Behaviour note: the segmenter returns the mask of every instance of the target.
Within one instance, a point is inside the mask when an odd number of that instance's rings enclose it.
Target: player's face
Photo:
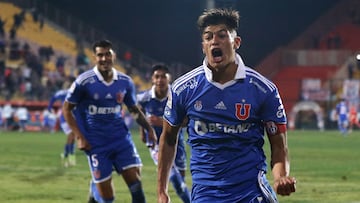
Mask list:
[[[170,78],[169,74],[162,70],[157,70],[153,73],[152,78],[152,82],[155,86],[156,89],[161,91],[163,90],[167,90],[169,84]]]
[[[202,35],[202,47],[203,51],[207,58],[209,66],[215,68],[219,68],[227,66],[230,63],[235,61],[235,55],[236,55],[235,51],[240,45],[241,40],[240,37],[236,36],[236,32],[230,32],[224,24],[220,24],[218,25],[211,25],[206,27]]]
[[[110,48],[100,47],[96,47],[95,52],[95,58],[97,66],[100,72],[104,71],[108,71],[112,69],[113,63],[113,58],[114,60],[113,53]]]

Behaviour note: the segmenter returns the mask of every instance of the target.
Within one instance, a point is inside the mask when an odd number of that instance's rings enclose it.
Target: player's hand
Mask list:
[[[143,143],[146,143],[147,141],[145,134],[143,131],[143,129],[141,129],[140,134],[140,138]]]
[[[160,193],[158,196],[158,203],[171,203],[170,197],[169,197],[167,193]]]
[[[153,126],[161,127],[163,122],[163,121],[162,117],[157,116],[153,115],[151,115],[147,117],[147,119],[150,125]]]
[[[294,192],[296,191],[296,179],[293,177],[285,176],[287,177],[282,177],[274,181],[274,190],[275,190],[277,194],[285,196],[289,195]]]
[[[150,131],[148,131],[148,138],[147,143],[151,143],[153,145],[149,147],[151,148],[154,148],[157,142],[157,137],[154,129],[152,127]]]
[[[78,149],[86,151],[86,150],[90,150],[91,149],[91,145],[89,144],[85,138],[78,136],[77,137],[77,143]]]

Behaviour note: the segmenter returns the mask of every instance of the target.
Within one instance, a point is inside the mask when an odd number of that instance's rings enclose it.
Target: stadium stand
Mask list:
[[[17,36],[21,42],[28,42],[35,49],[42,47],[50,46],[54,49],[55,53],[55,57],[51,57],[54,59],[45,64],[45,68],[46,67],[51,70],[55,70],[55,60],[58,56],[62,55],[71,60],[67,60],[68,67],[66,65],[64,70],[67,75],[73,74],[77,74],[74,64],[76,64],[76,58],[79,52],[78,45],[74,36],[70,33],[68,33],[63,29],[50,21],[46,20],[42,28],[40,28],[39,22],[34,22],[31,15],[31,11],[29,9],[25,15],[25,19],[23,25],[18,29]],[[0,11],[2,18],[9,20],[5,25],[5,31],[10,32],[11,27],[13,24],[13,16],[18,13],[22,11],[20,7],[18,7],[13,4],[4,2],[0,2]],[[137,75],[133,77],[135,82],[137,86],[143,89],[150,85]],[[92,58],[92,52],[89,47],[85,47],[84,52],[87,58]],[[20,65],[21,61],[14,61],[8,60],[6,64],[13,64],[12,66]],[[126,72],[120,61],[115,67],[122,72]]]
[[[341,86],[342,81],[348,78],[348,62],[360,49],[360,23],[359,19],[360,2],[356,0],[344,0],[338,2],[334,7],[329,9],[325,14],[321,16],[314,22],[296,38],[286,46],[277,48],[264,59],[256,68],[261,73],[275,82],[284,100],[284,105],[287,112],[290,112],[294,104],[302,100],[301,93],[301,87],[303,79],[314,78],[320,79],[322,87],[331,93],[331,96],[338,96]],[[332,106],[332,104],[325,103],[322,107],[326,110],[327,107]],[[358,71],[354,73],[355,80],[358,75]]]
[[[256,68],[261,73],[273,81],[278,87],[283,100],[286,111],[290,112],[293,106],[298,102],[302,100],[302,82],[306,79],[319,79],[321,84],[321,88],[325,89],[331,93],[331,97],[339,95],[339,90],[342,86],[342,81],[349,78],[349,64],[354,64],[353,56],[360,51],[360,4],[359,0],[342,0],[315,21],[297,37],[287,45],[276,49],[265,58]],[[26,12],[24,24],[18,29],[17,38],[20,44],[28,43],[32,50],[39,50],[40,47],[52,46],[54,53],[50,60],[43,63],[44,68],[50,73],[56,73],[57,68],[55,60],[60,56],[64,56],[70,59],[66,63],[64,72],[66,76],[77,74],[74,70],[78,53],[78,46],[76,37],[71,32],[64,28],[49,15],[53,13],[60,15],[56,12],[50,11],[42,28],[38,22],[33,21],[31,14],[32,10],[28,5]],[[0,15],[2,19],[6,19],[5,29],[6,33],[10,33],[11,27],[14,23],[13,16],[22,12],[21,8],[15,5],[15,2],[31,2],[24,0],[20,0],[4,1],[0,0]],[[130,68],[133,72],[132,76],[139,89],[144,89],[149,87],[146,76],[146,67],[151,66],[153,61],[141,56],[137,53],[133,51],[132,56],[137,62],[141,63],[138,70]],[[6,72],[5,76],[13,74],[18,74],[15,67],[22,67],[23,60],[13,60],[7,59],[6,63],[10,71]],[[122,71],[126,72],[130,70],[124,66],[124,62],[120,60],[118,68]],[[24,92],[24,82],[15,87],[16,92]],[[360,79],[360,66],[353,75],[354,79]],[[86,57],[91,58],[91,49],[85,48],[84,50]],[[325,109],[332,106],[332,103],[319,102]],[[122,56],[128,49],[127,47],[121,49],[119,53]],[[26,97],[23,94],[14,94],[17,99]],[[48,89],[52,87],[49,83],[41,83]],[[37,81],[43,81],[45,77],[40,77]],[[39,89],[46,93],[45,89],[41,88]],[[48,79],[54,76],[47,76]],[[55,91],[54,87],[51,91]]]

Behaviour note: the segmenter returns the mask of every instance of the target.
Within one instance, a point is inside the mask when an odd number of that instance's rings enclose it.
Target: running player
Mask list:
[[[139,103],[149,122],[152,125],[156,132],[157,138],[159,140],[162,131],[162,127],[164,110],[167,100],[167,96],[170,90],[170,76],[168,68],[165,65],[159,64],[152,66],[151,74],[153,87],[152,88],[137,95],[138,103]],[[190,203],[190,193],[186,185],[185,181],[186,159],[186,155],[183,128],[179,133],[177,149],[174,165],[171,170],[170,180],[177,194],[184,203]],[[158,144],[157,142],[155,148],[150,148],[150,152],[151,156],[154,161],[155,165],[157,165],[158,159]],[[147,141],[147,133],[145,129],[140,126],[140,132],[144,142],[151,146],[153,144]]]
[[[75,136],[71,129],[67,123],[60,108],[58,114],[59,116],[60,126],[62,130],[66,135],[67,136],[65,144],[63,153],[60,154],[62,162],[65,168],[66,167],[71,166],[75,166],[76,164],[75,149]],[[65,89],[59,90],[51,97],[51,98],[48,104],[48,106],[47,110],[50,112],[55,113],[54,109],[53,109],[55,102],[60,100],[63,103],[65,100],[66,96],[68,92],[68,88],[63,88]],[[71,79],[72,83],[73,79]]]
[[[349,116],[348,118],[349,111],[348,106],[345,99],[343,97],[338,104],[336,106],[336,112],[338,123],[338,128],[341,134],[345,136],[346,135],[348,134],[349,120]]]
[[[93,180],[100,195],[101,199],[95,199],[99,202],[112,203],[114,200],[114,195],[112,183],[112,169],[121,174],[128,187],[132,197],[132,202],[142,203],[146,202],[140,178],[140,170],[142,163],[131,137],[130,132],[125,123],[121,113],[124,104],[126,105],[130,113],[132,113],[138,124],[145,128],[149,133],[149,140],[154,143],[157,143],[155,133],[143,114],[136,104],[135,89],[134,83],[130,77],[120,72],[116,71],[113,67],[113,60],[112,43],[107,40],[101,40],[93,43],[93,51],[96,64],[94,68],[79,75],[71,87],[63,106],[63,110],[65,118],[73,131],[77,139],[78,148],[86,153]],[[72,111],[76,106],[75,117]]]

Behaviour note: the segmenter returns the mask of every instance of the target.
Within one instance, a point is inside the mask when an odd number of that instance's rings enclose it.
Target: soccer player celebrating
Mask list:
[[[162,131],[163,118],[164,110],[167,101],[167,97],[169,93],[170,89],[169,82],[170,84],[170,76],[168,68],[165,65],[159,64],[152,66],[152,88],[137,95],[137,100],[140,105],[142,110],[145,114],[149,122],[156,131],[158,141]],[[179,133],[178,140],[177,150],[174,164],[171,170],[170,180],[177,194],[182,200],[185,203],[190,203],[190,193],[185,183],[186,155],[183,129],[181,129]],[[158,160],[158,144],[157,142],[155,148],[150,148],[150,153],[153,160],[156,165]],[[147,141],[147,132],[144,128],[140,127],[140,132],[142,136],[144,142],[148,145],[153,145]]]
[[[135,89],[134,83],[130,77],[120,72],[116,71],[113,67],[114,60],[111,41],[106,40],[101,40],[93,43],[93,49],[96,65],[93,69],[87,71],[78,76],[70,89],[63,106],[63,111],[65,118],[76,136],[78,148],[84,151],[87,156],[92,174],[92,178],[100,195],[100,199],[95,200],[99,202],[110,203],[114,202],[114,195],[112,183],[112,172],[113,167],[117,173],[122,175],[131,193],[133,203],[142,203],[146,202],[140,178],[140,168],[142,165],[139,155],[132,140],[130,132],[127,127],[122,116],[121,112],[123,104],[126,105],[130,113],[132,113],[138,124],[145,128],[149,133],[149,140],[156,144],[156,136],[154,130],[147,121],[144,115],[136,104]],[[74,114],[71,111],[76,107]]]
[[[278,91],[275,85],[257,72],[245,66],[241,58],[236,52],[241,43],[241,38],[237,34],[239,15],[237,11],[228,9],[211,9],[204,12],[198,19],[198,26],[201,33],[202,43],[202,48],[205,58],[202,65],[174,81],[165,109],[163,128],[159,144],[158,181],[158,203],[169,203],[170,199],[167,191],[168,185],[169,172],[172,166],[176,148],[178,131],[185,116],[189,119],[188,126],[189,142],[191,150],[190,168],[193,182],[191,197],[191,203],[219,202],[226,203],[241,202],[245,203],[266,202],[270,203],[277,202],[276,193],[283,195],[289,195],[295,191],[295,178],[289,176],[289,168],[288,151],[286,133],[286,118],[283,105]],[[273,189],[266,178],[267,167],[265,154],[263,149],[264,141],[264,131],[266,131],[271,147],[271,167],[274,180]]]

